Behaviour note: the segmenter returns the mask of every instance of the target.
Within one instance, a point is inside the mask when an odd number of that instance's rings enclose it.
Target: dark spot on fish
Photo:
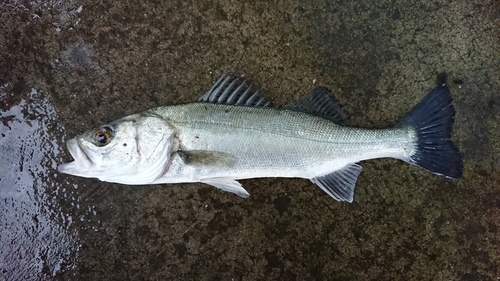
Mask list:
[[[196,139],[199,139],[199,136],[195,136]]]
[[[225,109],[225,113],[228,113],[230,111],[227,109]]]
[[[205,105],[204,107],[206,111],[207,110],[208,112],[208,109]]]
[[[126,145],[127,147],[127,143],[123,143],[124,148]]]
[[[452,81],[454,82],[454,83],[458,85],[460,85],[464,83],[462,79],[456,79]]]

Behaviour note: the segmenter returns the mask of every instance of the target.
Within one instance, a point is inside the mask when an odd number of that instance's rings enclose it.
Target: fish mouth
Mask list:
[[[89,157],[76,138],[69,140],[66,143],[67,148],[74,160],[73,162],[66,163],[58,165],[58,170],[59,172],[67,174],[85,176],[81,173],[93,166],[93,162]]]

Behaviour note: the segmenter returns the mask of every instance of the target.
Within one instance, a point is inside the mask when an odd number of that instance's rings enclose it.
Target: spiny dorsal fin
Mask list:
[[[330,95],[330,91],[324,87],[318,87],[309,93],[310,94],[305,95],[295,102],[287,105],[283,108],[307,113],[327,119],[336,123],[340,125],[346,125],[348,121],[348,115],[342,111],[338,101],[334,97]]]
[[[198,99],[198,101],[203,102],[223,104],[258,107],[269,107],[269,102],[259,95],[259,90],[254,90],[251,84],[247,84],[246,81],[239,77],[232,77],[227,75],[226,73],[213,85],[211,89]]]

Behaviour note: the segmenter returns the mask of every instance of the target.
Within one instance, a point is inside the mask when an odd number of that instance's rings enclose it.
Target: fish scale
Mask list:
[[[250,165],[255,169],[245,173],[257,173],[258,177],[265,177],[272,176],[265,171],[271,166],[267,165],[261,171],[257,171],[256,164],[268,159],[275,162],[273,169],[274,177],[295,177],[299,174],[310,175],[311,171],[304,170],[304,167],[316,168],[317,160],[335,167],[341,165],[346,161],[350,163],[372,158],[374,153],[382,157],[404,158],[404,147],[409,147],[410,153],[415,147],[415,135],[402,128],[374,130],[341,126],[322,118],[304,113],[272,108],[237,107],[217,104],[204,104],[194,103],[171,107],[163,107],[151,109],[149,113],[156,114],[176,125],[179,131],[179,138],[184,149],[191,150],[205,150],[226,152],[236,156],[239,165],[235,167],[226,167],[228,172],[232,169],[246,170]],[[293,170],[294,176],[286,175]],[[281,161],[286,157],[290,161]],[[238,178],[243,178],[233,175],[226,175]]]

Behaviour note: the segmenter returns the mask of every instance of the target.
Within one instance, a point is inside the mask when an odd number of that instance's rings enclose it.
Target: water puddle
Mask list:
[[[60,189],[54,179],[57,177],[57,158],[60,148],[57,143],[58,138],[54,136],[54,132],[62,129],[57,127],[55,110],[39,91],[32,89],[20,103],[4,111],[0,109],[0,243],[0,281],[7,280],[50,280],[59,273],[75,267],[79,248],[74,235],[69,229],[73,222],[72,216],[62,212],[56,197]],[[5,101],[7,95],[0,87],[0,101]]]

